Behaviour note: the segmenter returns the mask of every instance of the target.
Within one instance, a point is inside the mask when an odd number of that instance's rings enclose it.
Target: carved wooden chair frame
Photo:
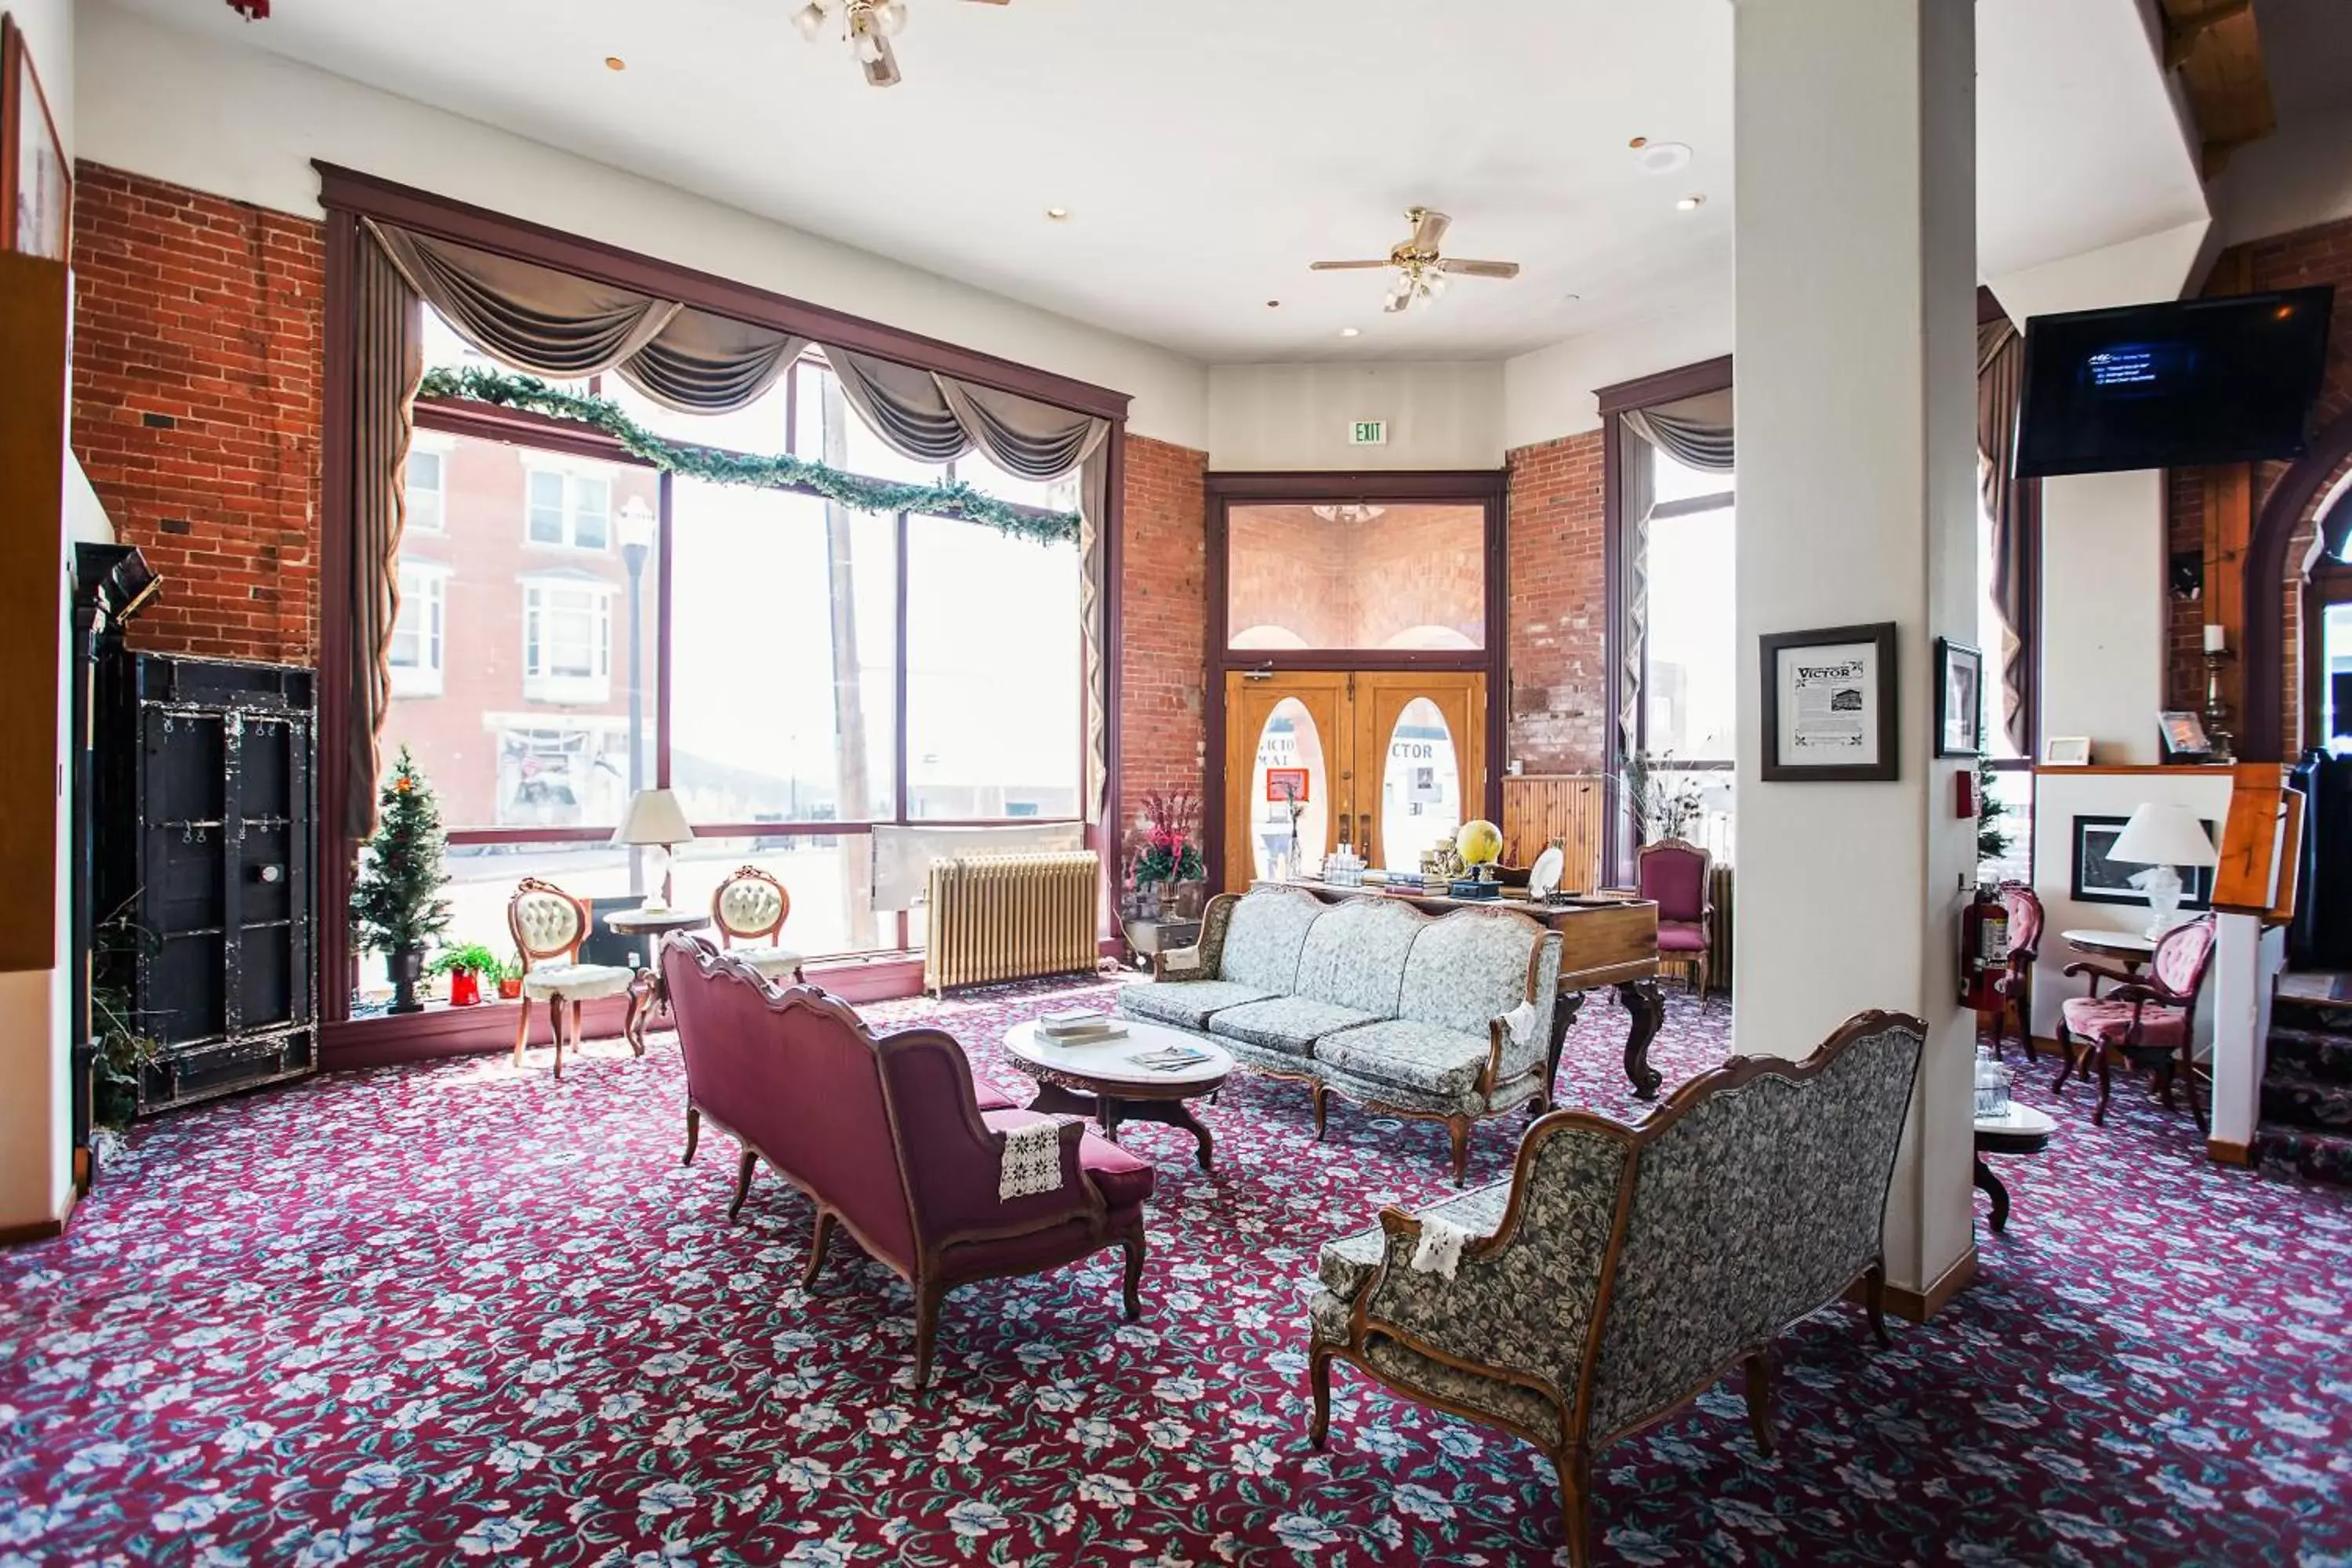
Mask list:
[[[1698,922],[1706,931],[1708,946],[1696,953],[1660,952],[1661,965],[1671,963],[1684,970],[1686,990],[1694,986],[1703,1001],[1708,994],[1712,960],[1713,921],[1715,911],[1710,894],[1713,863],[1711,850],[1675,836],[1643,844],[1636,850],[1636,887],[1641,886],[1640,868],[1654,852],[1667,851],[1695,855],[1698,858],[1701,907]]]
[[[1572,1568],[1585,1568],[1590,1560],[1589,1513],[1593,1458],[1601,1450],[1672,1417],[1717,1383],[1735,1365],[1742,1365],[1752,1436],[1767,1458],[1773,1452],[1770,1410],[1772,1339],[1737,1352],[1662,1407],[1597,1437],[1591,1430],[1591,1401],[1616,1274],[1630,1227],[1633,1188],[1640,1152],[1703,1100],[1767,1074],[1801,1082],[1821,1074],[1851,1043],[1894,1027],[1907,1027],[1926,1040],[1926,1023],[1907,1015],[1874,1010],[1852,1016],[1806,1060],[1738,1056],[1685,1083],[1656,1111],[1632,1126],[1590,1110],[1552,1111],[1530,1126],[1515,1160],[1509,1202],[1495,1234],[1466,1243],[1460,1255],[1463,1264],[1504,1249],[1516,1239],[1538,1152],[1553,1135],[1573,1130],[1598,1132],[1622,1146],[1625,1161],[1580,1359],[1578,1387],[1565,1391],[1546,1378],[1457,1356],[1371,1314],[1369,1307],[1388,1270],[1386,1257],[1365,1277],[1352,1301],[1347,1345],[1314,1341],[1309,1356],[1310,1442],[1319,1451],[1328,1439],[1331,1363],[1339,1360],[1401,1397],[1505,1430],[1546,1452],[1559,1473],[1569,1559]],[[1371,1365],[1366,1352],[1373,1337],[1386,1339],[1447,1367],[1528,1390],[1552,1406],[1560,1441],[1532,1426],[1401,1384]],[[1881,1346],[1891,1344],[1885,1324],[1885,1272],[1883,1254],[1822,1307],[1859,1291],[1870,1328]],[[1379,1215],[1385,1239],[1415,1241],[1423,1230],[1419,1217],[1392,1205]]]
[[[2200,1070],[2194,1057],[2197,1012],[2202,990],[2218,951],[2218,931],[2209,929],[2204,952],[2186,991],[2174,991],[2158,977],[2157,962],[2165,943],[2197,926],[2212,927],[2214,918],[2209,914],[2176,926],[2159,940],[2144,973],[2136,974],[2093,961],[2072,962],[2062,971],[2065,976],[2092,975],[2095,991],[2099,979],[2113,983],[2105,1000],[2133,1003],[2133,1011],[2125,1039],[2112,1050],[2098,1040],[2073,1037],[2062,1016],[2058,1027],[2062,1067],[2052,1086],[2055,1093],[2072,1076],[2086,1077],[2095,1057],[2101,1086],[2093,1115],[2094,1125],[2104,1125],[2112,1093],[2111,1058],[2119,1050],[2128,1058],[2150,1053],[2139,1041],[2145,1008],[2150,1004],[2183,1011],[2181,1043],[2158,1067],[2158,1089],[2165,1108],[2171,1109],[2173,1089],[2177,1083],[2200,1132],[2210,1129],[2209,1113],[2196,1099]]]
[[[560,958],[575,964],[581,949],[593,933],[589,903],[553,883],[528,876],[520,881],[507,906],[509,932],[522,962],[522,973],[527,976],[533,965]],[[553,896],[569,901],[576,913],[572,938],[568,943],[544,948],[534,947],[523,929],[520,916],[520,904],[529,896]],[[561,1079],[568,1025],[571,1045],[575,1052],[579,1049],[583,1004],[575,1000],[569,1003],[559,994],[549,998],[551,1037],[555,1053],[554,1076]],[[520,995],[517,1027],[512,1050],[513,1066],[521,1067],[529,1033],[531,1000],[526,989]]]
[[[712,923],[719,934],[721,950],[734,946],[739,940],[748,945],[761,942],[775,944],[788,920],[792,906],[791,895],[781,880],[770,872],[747,863],[726,877],[713,891],[711,904]],[[762,929],[740,929],[730,924],[724,914],[725,898],[730,887],[746,880],[764,882],[776,891],[780,910],[774,921]]]
[[[728,1219],[734,1221],[747,1198],[756,1167],[763,1159],[776,1175],[808,1196],[816,1210],[814,1237],[800,1283],[805,1290],[818,1279],[828,1241],[836,1224],[849,1232],[869,1258],[878,1260],[907,1282],[917,1300],[916,1393],[926,1388],[935,1348],[938,1318],[946,1295],[958,1286],[991,1277],[1023,1277],[1040,1270],[976,1268],[962,1262],[961,1249],[1083,1222],[1096,1247],[1118,1243],[1124,1250],[1123,1306],[1130,1322],[1141,1315],[1139,1288],[1147,1242],[1142,1218],[1113,1231],[1100,1191],[1084,1174],[1080,1148],[1087,1131],[1083,1121],[1069,1121],[1059,1131],[1066,1185],[1073,1199],[1065,1208],[1015,1226],[956,1231],[926,1242],[914,1204],[915,1184],[904,1144],[895,1141],[899,1120],[889,1075],[881,1070],[882,1059],[895,1052],[941,1041],[961,1052],[961,1043],[945,1030],[918,1027],[877,1037],[849,1005],[814,986],[776,987],[740,957],[683,932],[665,940],[688,956],[704,975],[723,974],[751,985],[772,1014],[810,1009],[843,1024],[874,1057],[894,1138],[894,1154],[908,1210],[908,1234],[916,1239],[918,1255],[911,1268],[894,1259],[848,1217],[689,1095],[684,1163],[691,1163],[704,1120],[742,1146]],[[1004,1135],[986,1126],[967,1078],[961,1106],[963,1120],[975,1139],[1002,1150]]]

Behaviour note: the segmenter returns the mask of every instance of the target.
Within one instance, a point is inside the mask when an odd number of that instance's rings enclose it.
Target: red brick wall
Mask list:
[[[1120,821],[1131,825],[1145,793],[1203,792],[1205,647],[1205,453],[1131,435],[1126,444],[1122,550],[1120,667],[1123,696],[1120,739]]]
[[[1509,477],[1508,616],[1509,718],[1505,756],[1520,761],[1528,773],[1593,772],[1603,768],[1606,691],[1603,473],[1603,436],[1597,430],[1511,451],[1507,458]]]
[[[73,217],[77,300],[72,446],[123,542],[140,546],[167,582],[160,600],[134,625],[133,644],[154,650],[311,664],[317,660],[324,261],[323,226],[84,163],[78,165]]]
[[[2345,220],[2250,243],[2244,247],[2251,289],[2260,291],[2333,283],[2337,289],[2326,374],[2313,424],[2317,430],[2352,414],[2352,220]],[[2301,588],[2304,558],[2313,543],[2313,520],[2307,519],[2293,538],[2287,552],[2287,581],[2278,585],[2284,609],[2284,668],[2275,674],[2284,692],[2283,730],[2286,753],[2292,757],[2303,747],[2303,641]],[[2193,600],[2175,600],[2170,606],[2168,705],[2194,709],[2202,706],[2205,681],[2199,638],[2210,607]],[[2200,475],[2190,470],[2171,475],[2168,535],[2172,551],[2202,553],[2204,525]],[[2252,506],[2256,518],[2290,465],[2282,463],[2256,464]],[[2217,263],[2216,272],[2226,272],[2236,253],[2231,251]]]

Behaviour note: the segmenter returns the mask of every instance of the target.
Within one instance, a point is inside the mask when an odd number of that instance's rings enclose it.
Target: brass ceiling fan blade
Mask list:
[[[975,3],[980,3],[995,5],[1000,6],[1009,4],[1011,0],[975,0]]]
[[[1393,264],[1386,258],[1357,260],[1326,260],[1311,262],[1309,266],[1310,270],[1347,270],[1384,268]]]
[[[1413,251],[1434,256],[1439,250],[1443,237],[1450,226],[1451,220],[1447,215],[1426,208],[1414,208],[1409,216],[1416,221],[1416,227],[1406,246]]]
[[[1438,269],[1447,274],[1502,279],[1517,278],[1520,270],[1520,264],[1507,262],[1446,258],[1436,263]]]
[[[889,39],[877,31],[869,35],[879,48],[875,59],[860,61],[868,85],[886,87],[899,84],[901,77]]]

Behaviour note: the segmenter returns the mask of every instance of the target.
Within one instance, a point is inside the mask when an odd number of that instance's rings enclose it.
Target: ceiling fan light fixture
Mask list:
[[[824,27],[827,19],[825,12],[816,0],[811,0],[793,14],[792,22],[803,37],[813,41],[817,38]]]
[[[880,38],[869,28],[860,28],[856,35],[855,50],[857,58],[862,63],[869,65],[878,64],[883,57],[883,47]]]
[[[897,37],[905,26],[907,13],[902,0],[882,0],[871,9],[885,37]]]

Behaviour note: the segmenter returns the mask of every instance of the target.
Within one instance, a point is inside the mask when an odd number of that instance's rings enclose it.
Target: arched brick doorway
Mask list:
[[[2285,471],[2261,509],[2250,542],[2242,591],[2243,715],[2238,753],[2249,761],[2284,761],[2301,747],[2302,736],[2284,733],[2284,604],[2290,544],[2322,502],[2352,470],[2352,414],[2333,420],[2316,437],[2306,454]],[[2352,526],[2352,512],[2339,503],[2329,521],[2332,530]]]

